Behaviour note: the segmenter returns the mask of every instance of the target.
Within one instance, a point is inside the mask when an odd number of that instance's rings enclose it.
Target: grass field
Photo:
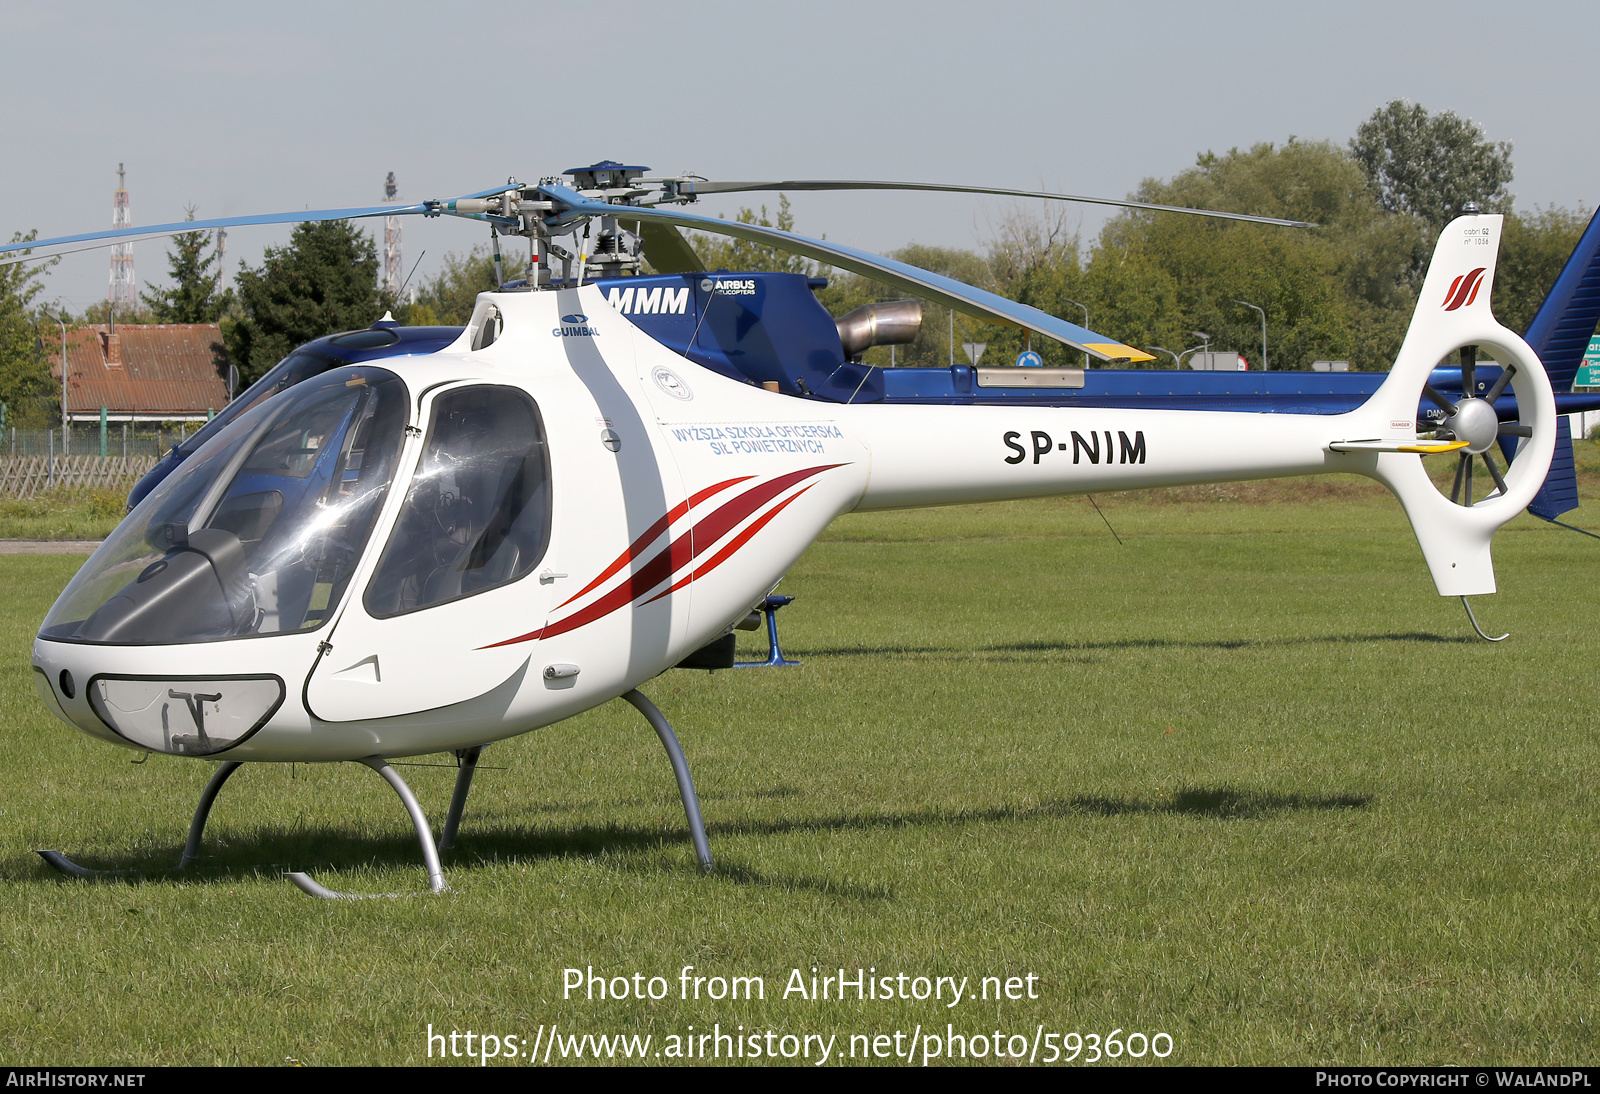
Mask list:
[[[125,500],[132,482],[112,487],[75,487],[42,492],[31,498],[0,498],[0,539],[65,540],[102,539],[114,529],[126,512]]]
[[[958,1032],[992,1038],[1043,1034],[1167,1033],[1174,1063],[1594,1063],[1600,982],[1600,872],[1594,869],[1600,765],[1588,668],[1598,657],[1594,541],[1523,516],[1495,540],[1501,595],[1477,601],[1484,626],[1513,636],[1493,647],[1472,636],[1458,602],[1437,597],[1395,501],[1370,486],[1338,482],[1197,489],[1099,499],[1122,545],[1083,498],[841,518],[803,558],[781,588],[800,598],[779,616],[786,651],[803,669],[668,674],[644,687],[674,722],[695,771],[719,871],[698,876],[666,759],[643,721],[621,702],[487,751],[443,897],[333,904],[310,901],[278,876],[303,867],[337,889],[423,891],[415,844],[394,795],[365,768],[270,765],[242,770],[223,792],[195,875],[170,876],[207,764],[152,756],[145,765],[50,720],[32,692],[27,647],[39,619],[81,560],[61,555],[3,558],[0,797],[0,1053],[9,1064],[426,1063],[426,1029],[510,1035],[649,1033],[649,1055],[693,1031],[835,1036],[832,1059],[850,1063],[851,1036]],[[888,976],[1032,977],[1037,998],[944,1002],[784,998],[792,970]],[[563,969],[591,967],[607,976],[663,977],[661,1001],[563,999]],[[142,881],[83,884],[53,877],[30,850],[55,846],[92,864],[148,869]],[[763,976],[765,1000],[680,1000],[681,967],[703,977]],[[452,770],[403,768],[437,826],[449,797]]]

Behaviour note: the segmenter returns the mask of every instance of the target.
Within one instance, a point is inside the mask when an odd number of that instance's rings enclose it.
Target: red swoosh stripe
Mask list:
[[[1452,284],[1442,305],[1443,310],[1453,311],[1472,302],[1475,298],[1486,268],[1480,267],[1463,276],[1458,276]]]
[[[735,553],[767,524],[788,506],[812,487],[806,486],[790,497],[785,499],[748,526],[727,545],[707,562],[663,592],[644,603],[651,603],[664,597],[715,569]]]
[[[558,609],[579,599],[611,577],[625,566],[674,522],[690,510],[708,498],[736,484],[746,481],[755,476],[740,476],[713,485],[703,489],[684,501],[680,502],[642,534],[601,573],[582,589],[559,605]]]
[[[569,616],[544,627],[540,636],[546,638],[568,632],[611,613],[653,589],[693,558],[688,549],[689,537],[685,535],[679,537],[651,559],[628,579],[600,598]]]
[[[604,617],[650,591],[710,547],[761,506],[796,483],[843,464],[817,466],[787,474],[736,495],[667,546],[622,583],[603,596],[573,614],[533,632],[479,648],[485,649],[557,636]],[[706,498],[726,487],[754,476],[745,476],[705,489],[675,508],[638,539],[620,559],[609,567],[606,575],[615,574],[641,544],[649,542],[682,511],[686,511],[696,500]],[[789,498],[714,557],[711,563],[660,595],[664,596],[701,573],[716,567],[795,498]],[[585,591],[596,587],[604,577],[592,581]]]
[[[650,591],[719,540],[731,529],[772,498],[795,483],[838,465],[828,465],[793,472],[747,490],[726,502],[651,559],[626,581],[583,609],[544,628],[541,636],[546,638],[565,633],[607,615]]]
[[[767,502],[794,484],[840,465],[835,464],[809,468],[780,476],[762,485],[751,488],[731,499],[693,527],[691,533],[694,550],[690,558],[696,557],[717,542],[734,527]]]

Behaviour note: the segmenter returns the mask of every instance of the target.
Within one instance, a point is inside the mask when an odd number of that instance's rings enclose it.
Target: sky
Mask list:
[[[719,179],[850,178],[932,181],[1124,197],[1148,177],[1167,178],[1193,165],[1197,154],[1295,138],[1345,143],[1372,110],[1396,97],[1473,118],[1491,140],[1512,142],[1517,206],[1595,207],[1600,198],[1600,149],[1592,114],[1600,6],[1589,2],[1286,3],[856,2],[500,2],[482,5],[322,0],[318,3],[0,3],[8,46],[0,108],[0,237],[37,228],[42,238],[109,227],[118,163],[125,164],[135,225],[181,220],[188,205],[205,217],[376,204],[391,170],[405,202],[482,190],[513,176],[528,181],[605,158]],[[876,194],[793,194],[796,230],[881,252],[911,243],[979,249],[1007,217],[1031,208],[1000,197]],[[412,218],[404,226],[404,266],[427,278],[446,257],[487,239],[481,224]],[[44,297],[77,312],[106,296],[109,250],[68,255],[46,278]],[[230,267],[288,239],[289,226],[233,229],[229,236]],[[138,280],[166,283],[166,241],[135,244]],[[733,215],[760,196],[703,198],[697,211]],[[1073,206],[1073,222],[1088,240],[1105,219],[1095,206]]]

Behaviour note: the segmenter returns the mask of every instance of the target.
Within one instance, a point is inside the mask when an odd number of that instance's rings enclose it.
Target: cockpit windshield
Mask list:
[[[247,411],[223,429],[145,498],[81,570],[53,607],[40,633],[43,638],[103,643],[176,643],[288,633],[317,628],[335,611],[365,547],[395,471],[406,422],[408,392],[394,374],[374,367],[342,367],[301,383]]]

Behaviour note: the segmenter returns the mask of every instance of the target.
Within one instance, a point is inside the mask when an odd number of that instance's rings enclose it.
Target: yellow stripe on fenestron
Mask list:
[[[1132,363],[1156,360],[1155,356],[1133,347],[1117,343],[1085,343],[1083,348],[1113,360],[1122,359]]]

